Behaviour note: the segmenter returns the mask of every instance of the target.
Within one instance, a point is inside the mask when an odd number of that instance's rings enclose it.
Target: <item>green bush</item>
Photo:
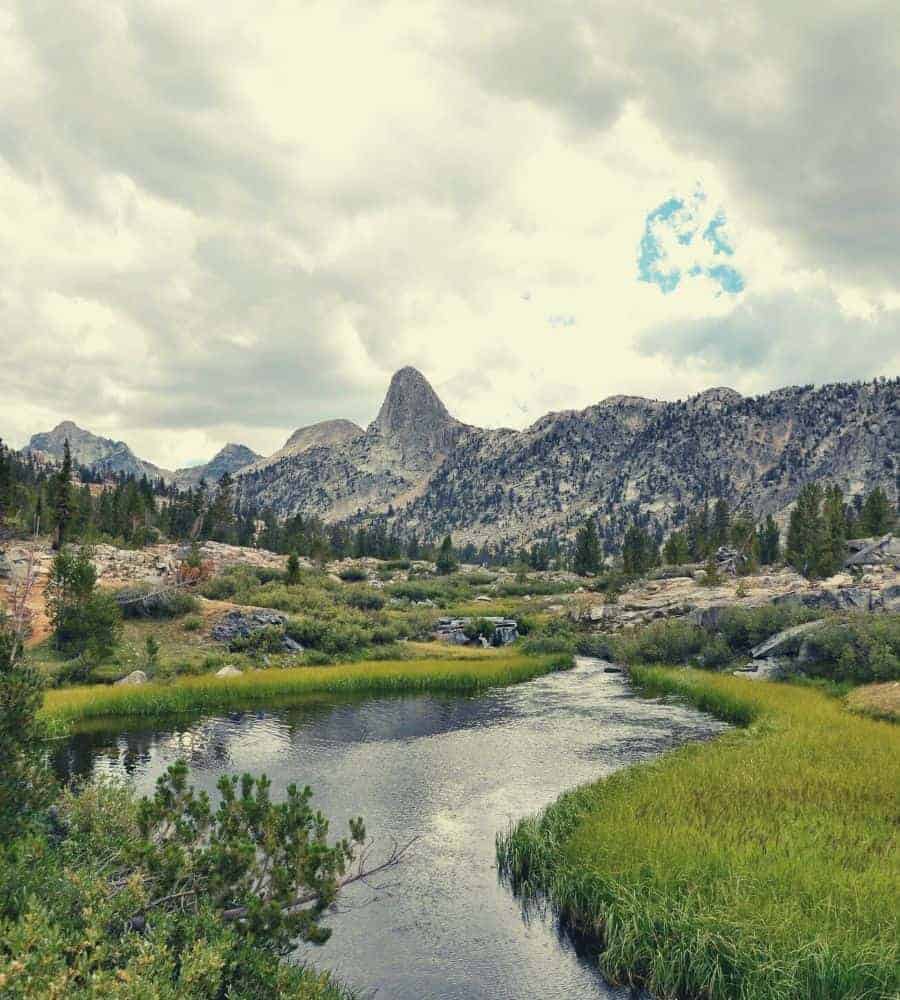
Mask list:
[[[686,664],[699,654],[708,640],[708,633],[702,628],[683,620],[669,620],[652,623],[635,632],[615,637],[611,642],[617,657],[627,663],[645,663]]]
[[[282,629],[276,626],[270,626],[252,632],[248,637],[236,637],[230,644],[230,649],[235,652],[243,652],[253,654],[275,653],[283,651],[283,643],[284,633]]]
[[[822,617],[821,612],[789,603],[780,605],[768,604],[757,607],[731,607],[721,611],[716,630],[721,632],[734,654],[748,653],[751,648],[778,632],[798,624]]]
[[[330,656],[349,656],[359,652],[372,642],[371,633],[357,622],[339,618],[328,621],[309,617],[298,617],[287,620],[285,631],[287,635],[305,647],[322,651]]]
[[[124,618],[129,619],[143,618],[158,619],[172,618],[197,611],[199,606],[196,598],[186,591],[173,589],[160,590],[153,585],[142,585],[118,589],[114,595]]]
[[[473,596],[471,589],[465,581],[465,578],[454,575],[438,580],[434,579],[420,578],[390,585],[385,591],[391,596],[415,602],[431,600],[438,604],[444,604],[467,600]]]
[[[521,581],[504,581],[498,584],[496,590],[499,595],[504,597],[543,596],[572,592],[582,585],[579,581],[554,581],[534,577]]]
[[[368,577],[366,572],[361,566],[351,566],[343,569],[338,573],[339,578],[345,582],[359,582],[367,580]]]
[[[407,570],[411,568],[411,563],[409,559],[388,560],[383,565],[383,569],[386,571]]]
[[[201,617],[197,615],[189,615],[183,620],[182,627],[185,631],[192,632],[199,631],[202,627],[203,621]]]
[[[122,614],[115,599],[109,592],[95,591],[82,605],[67,605],[60,607],[57,614],[56,641],[57,648],[68,658],[86,655],[92,660],[102,660],[111,654],[121,634]]]
[[[377,590],[364,586],[355,586],[346,589],[341,595],[342,601],[350,606],[362,611],[374,611],[381,610],[386,602],[385,597]]]
[[[826,625],[804,637],[805,660],[803,669],[809,675],[839,682],[868,683],[878,681],[900,680],[900,614],[867,616],[855,615],[829,621]]]

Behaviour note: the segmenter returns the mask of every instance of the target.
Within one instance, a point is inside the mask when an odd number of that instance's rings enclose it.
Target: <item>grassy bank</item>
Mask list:
[[[813,689],[761,683],[695,671],[640,667],[633,670],[634,681],[650,695],[675,695],[742,727],[711,742],[692,745],[564,796],[541,816],[525,820],[497,842],[500,866],[522,895],[545,894],[564,917],[600,935],[605,947],[600,962],[612,981],[642,983],[661,997],[756,1000],[886,1000],[900,995],[900,862],[896,827],[900,802],[900,733],[895,726],[853,716],[837,700]]]
[[[426,692],[473,693],[488,687],[518,683],[572,665],[572,658],[564,655],[532,656],[491,651],[478,658],[467,656],[458,660],[436,659],[367,662],[324,667],[254,670],[236,677],[220,678],[210,675],[182,678],[165,684],[149,683],[138,686],[92,685],[51,690],[46,693],[43,712],[48,716],[66,721],[130,715],[153,716],[283,703],[312,694],[377,694]]]

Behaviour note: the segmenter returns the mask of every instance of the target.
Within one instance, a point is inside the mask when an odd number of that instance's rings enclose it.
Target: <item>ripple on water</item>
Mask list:
[[[248,770],[269,775],[276,795],[291,782],[313,786],[316,804],[333,818],[335,835],[343,832],[348,816],[363,814],[371,836],[381,844],[421,836],[408,863],[390,875],[391,887],[375,896],[363,886],[349,887],[329,922],[335,933],[328,945],[303,954],[379,997],[414,1000],[505,1000],[596,997],[624,999],[630,994],[602,983],[590,947],[570,937],[548,919],[523,920],[519,904],[496,878],[493,836],[511,822],[552,802],[561,792],[692,739],[708,738],[725,727],[687,707],[651,702],[632,696],[621,675],[605,674],[601,661],[584,660],[574,670],[473,697],[421,696],[360,701],[334,700],[272,712],[246,712],[134,730],[77,734],[56,759],[62,775],[101,773],[128,776],[140,793],[150,792],[158,776],[179,756],[190,762],[195,782],[213,792],[220,774]]]

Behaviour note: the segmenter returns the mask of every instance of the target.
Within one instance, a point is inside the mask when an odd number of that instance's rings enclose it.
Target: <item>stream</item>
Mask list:
[[[269,775],[275,797],[291,782],[313,786],[313,803],[331,817],[333,837],[345,834],[348,816],[363,815],[370,839],[387,852],[393,837],[400,842],[419,836],[407,861],[385,875],[377,892],[357,883],[342,892],[338,910],[325,921],[335,931],[326,946],[302,948],[298,956],[331,970],[365,996],[388,1000],[501,1000],[630,997],[630,992],[603,983],[591,946],[568,935],[551,916],[523,915],[519,903],[497,877],[493,838],[510,823],[551,803],[564,791],[692,740],[709,738],[727,727],[686,706],[654,702],[633,695],[622,675],[605,672],[605,662],[581,657],[575,669],[472,697],[423,695],[356,700],[325,698],[285,710],[229,712],[215,717],[160,721],[76,732],[58,753],[54,764],[61,777],[107,773],[129,778],[140,793],[151,793],[156,779],[179,756],[190,764],[194,783],[213,791],[220,774],[248,771]]]

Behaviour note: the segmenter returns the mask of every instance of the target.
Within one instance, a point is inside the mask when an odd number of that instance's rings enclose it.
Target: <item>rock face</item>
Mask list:
[[[260,456],[244,445],[228,443],[210,461],[204,464],[177,470],[174,475],[174,482],[181,490],[196,487],[203,479],[210,486],[216,484],[226,472],[232,475],[259,460]]]
[[[283,455],[273,463],[256,463],[237,476],[242,497],[283,514],[317,514],[330,522],[375,514],[402,531],[433,539],[451,531],[456,542],[526,544],[550,531],[570,537],[588,514],[598,514],[603,542],[616,549],[637,511],[648,515],[650,526],[665,533],[682,525],[687,511],[706,497],[719,495],[761,517],[771,513],[783,522],[801,487],[808,481],[836,481],[849,496],[881,486],[893,497],[898,466],[895,443],[900,437],[900,380],[787,388],[749,399],[729,389],[714,389],[677,403],[617,395],[583,410],[549,413],[524,430],[488,430],[466,425],[453,418],[420,372],[407,368],[395,374],[380,413],[366,431]]]
[[[50,431],[33,435],[23,453],[45,456],[58,463],[62,461],[65,442],[68,438],[73,462],[77,465],[84,466],[100,474],[118,474],[133,475],[139,478],[145,474],[151,480],[159,478],[170,481],[173,473],[137,457],[124,442],[101,437],[79,427],[71,421],[64,421]]]

